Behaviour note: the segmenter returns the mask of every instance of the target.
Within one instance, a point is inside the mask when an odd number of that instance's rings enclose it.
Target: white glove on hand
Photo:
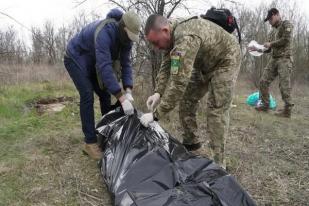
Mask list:
[[[160,101],[160,94],[158,93],[153,94],[152,96],[148,97],[146,104],[148,109],[148,110],[153,111],[154,111],[155,107],[156,108]]]
[[[146,127],[148,127],[150,123],[152,123],[154,120],[153,113],[145,113],[147,114],[143,114],[140,119],[141,124]]]
[[[126,115],[130,115],[134,114],[134,108],[132,104],[129,100],[124,97],[123,96],[123,100],[121,102],[120,100],[122,108],[125,114]]]
[[[128,88],[127,87],[125,95],[126,99],[128,99],[131,103],[134,102],[134,99],[132,95],[132,90]]]

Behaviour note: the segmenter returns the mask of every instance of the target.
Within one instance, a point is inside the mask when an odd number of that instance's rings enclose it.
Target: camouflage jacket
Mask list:
[[[170,22],[173,41],[173,45],[171,49],[164,54],[162,64],[156,79],[156,85],[155,92],[158,92],[161,96],[161,102],[158,106],[155,112],[155,116],[159,118],[173,109],[182,97],[190,78],[193,67],[200,70],[203,73],[213,72],[217,67],[219,65],[229,61],[229,59],[234,58],[233,53],[239,53],[240,47],[235,37],[227,32],[219,26],[207,20],[199,18],[193,18],[183,21],[175,20]]]
[[[268,41],[271,43],[272,57],[276,58],[281,57],[288,57],[292,56],[292,39],[293,25],[287,20],[283,21],[281,21],[277,26],[273,27],[272,31],[269,34]]]

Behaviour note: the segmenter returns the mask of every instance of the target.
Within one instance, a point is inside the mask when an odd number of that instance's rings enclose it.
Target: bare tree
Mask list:
[[[44,39],[43,35],[40,29],[35,27],[32,27],[31,31],[32,43],[32,52],[31,50],[32,58],[34,63],[37,64],[43,63],[43,59],[45,55],[44,54],[44,43],[43,39]]]
[[[70,37],[77,33],[86,25],[90,22],[90,20],[86,13],[84,12],[86,11],[81,11],[76,15],[75,15],[73,20],[71,24],[69,25],[69,29],[68,29],[70,33]]]
[[[59,61],[61,61],[66,50],[67,43],[70,37],[70,33],[68,29],[64,26],[63,26],[59,28],[55,37],[56,60]]]
[[[44,49],[46,50],[48,57],[48,63],[50,64],[54,64],[56,61],[55,41],[55,30],[54,25],[50,22],[52,21],[46,21],[44,25],[43,31],[44,45]]]
[[[11,26],[7,30],[0,32],[0,61],[3,63],[12,64],[16,62],[19,63],[23,63],[27,53],[27,50],[25,45],[24,42],[19,39],[18,38],[18,34],[16,30]]]
[[[0,36],[0,50],[2,54],[1,56],[2,62],[11,63],[13,62],[15,53],[16,52],[15,50],[16,32],[13,28],[14,27],[9,27],[6,31],[1,33]]]

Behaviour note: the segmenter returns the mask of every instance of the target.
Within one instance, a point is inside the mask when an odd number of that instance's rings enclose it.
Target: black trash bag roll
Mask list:
[[[98,124],[97,129],[100,145],[103,151],[103,156],[100,162],[100,170],[104,180],[113,198],[113,204],[117,206],[251,206],[256,205],[249,195],[242,188],[236,181],[234,177],[230,175],[223,169],[211,160],[200,156],[195,155],[187,151],[184,146],[160,127],[157,122],[153,123],[148,129],[142,126],[139,120],[137,112],[131,116],[124,116],[120,110],[115,110],[105,115]]]

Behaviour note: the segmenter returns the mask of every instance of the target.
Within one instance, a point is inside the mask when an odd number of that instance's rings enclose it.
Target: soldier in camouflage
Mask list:
[[[177,103],[180,102],[179,114],[184,132],[183,135],[183,145],[189,150],[196,150],[202,146],[203,140],[199,139],[195,132],[197,129],[196,116],[197,106],[200,99],[208,92],[207,113],[207,132],[209,139],[209,148],[211,151],[212,157],[215,161],[223,166],[225,165],[224,160],[225,140],[228,133],[229,121],[229,112],[233,94],[236,79],[239,72],[241,60],[240,51],[240,46],[234,37],[219,26],[207,20],[196,17],[180,21],[181,20],[168,21],[166,18],[159,15],[151,15],[146,22],[145,30],[146,38],[154,47],[165,51],[161,67],[156,80],[155,94],[149,97],[147,101],[147,107],[154,112],[144,114],[141,118],[141,123],[146,126],[155,119],[161,119],[170,111],[175,108]]]
[[[264,51],[273,53],[269,62],[263,72],[260,82],[260,89],[262,104],[255,108],[259,111],[269,111],[269,87],[273,80],[279,75],[279,87],[281,92],[282,98],[285,104],[284,108],[276,113],[279,116],[286,117],[290,118],[293,105],[291,97],[291,75],[293,63],[292,54],[292,38],[293,26],[288,20],[282,21],[279,12],[276,8],[271,8],[268,12],[265,22],[268,21],[273,28],[271,32],[269,33],[268,42],[264,43],[264,48],[265,46],[268,50]]]

